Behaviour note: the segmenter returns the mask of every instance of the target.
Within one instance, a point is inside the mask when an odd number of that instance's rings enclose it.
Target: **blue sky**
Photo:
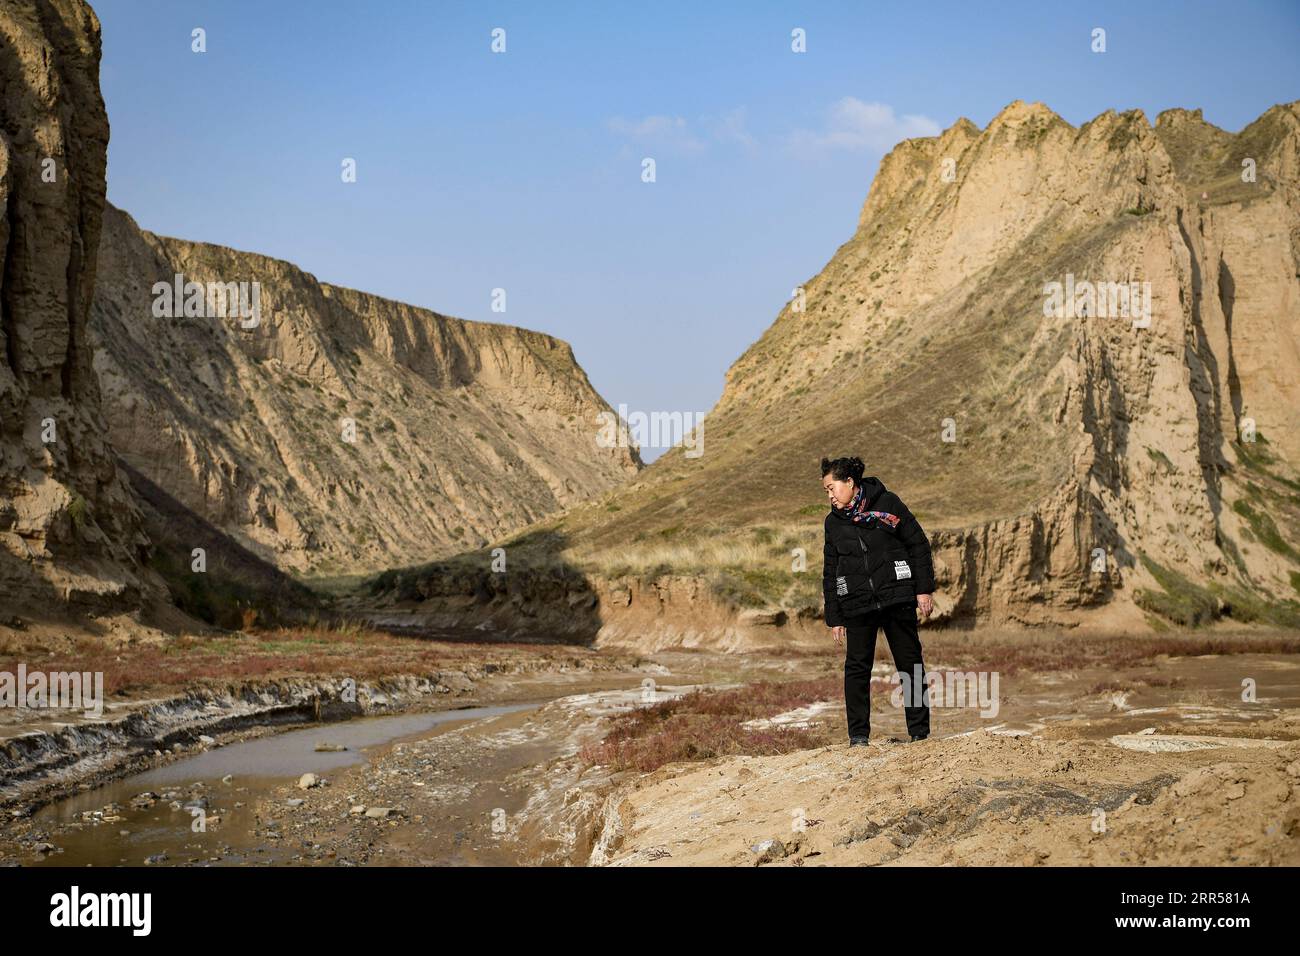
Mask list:
[[[152,231],[287,258],[319,278],[466,318],[510,323],[565,338],[603,398],[630,411],[706,412],[721,394],[725,370],[771,323],[795,286],[815,274],[851,234],[880,158],[902,137],[934,134],[964,115],[982,127],[1012,100],[1042,101],[1075,126],[1107,109],[1202,108],[1207,121],[1236,132],[1273,104],[1300,99],[1300,3],[833,3],[509,3],[91,0],[103,24],[102,86],[110,121],[108,197]],[[656,159],[657,182],[641,182],[641,159]],[[340,181],[343,158],[357,160],[357,182]],[[791,30],[806,30],[807,53],[791,52]],[[506,30],[506,53],[491,53],[491,30]],[[1093,28],[1106,29],[1106,53],[1090,51]],[[207,53],[191,52],[193,28],[206,30]],[[491,293],[506,289],[507,312],[491,311]]]

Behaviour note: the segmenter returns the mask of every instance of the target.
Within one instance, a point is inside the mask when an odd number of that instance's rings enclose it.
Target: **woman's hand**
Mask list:
[[[917,596],[918,607],[923,621],[933,612],[933,603],[931,594],[921,594]]]
[[[846,626],[840,625],[842,626],[834,626],[832,629],[834,641],[838,644],[842,644],[846,636]]]

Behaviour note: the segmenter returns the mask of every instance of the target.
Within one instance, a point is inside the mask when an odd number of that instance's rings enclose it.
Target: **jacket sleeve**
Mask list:
[[[823,575],[824,615],[825,622],[828,627],[833,627],[843,625],[844,621],[840,613],[838,597],[836,593],[836,584],[835,575],[837,559],[837,553],[832,545],[829,532],[824,530]]]
[[[932,594],[936,586],[931,549],[928,536],[916,518],[903,502],[899,501],[900,519],[898,534],[908,552],[911,564],[913,568],[916,594]]]

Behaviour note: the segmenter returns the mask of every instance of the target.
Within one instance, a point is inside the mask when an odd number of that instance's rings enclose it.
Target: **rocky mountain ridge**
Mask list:
[[[212,245],[157,236],[139,228],[128,215],[109,206],[90,330],[111,442],[126,461],[190,509],[275,566],[298,573],[371,571],[472,548],[620,482],[641,467],[635,447],[599,447],[597,416],[610,408],[594,390],[566,342],[549,335],[503,324],[464,320],[323,282],[287,262]],[[185,316],[159,284],[176,287],[176,276],[204,287],[257,282],[256,320],[250,292],[211,315]]]
[[[800,284],[771,327],[728,369],[723,396],[706,418],[702,457],[664,454],[618,497],[618,515],[585,506],[545,526],[575,566],[611,565],[627,537],[651,544],[671,536],[679,571],[708,551],[710,536],[776,530],[816,555],[824,500],[817,471],[821,457],[857,454],[921,516],[935,551],[940,619],[995,624],[1155,627],[1233,618],[1288,624],[1300,620],[1300,431],[1291,412],[1300,404],[1300,104],[1278,104],[1236,135],[1206,124],[1200,111],[1169,110],[1150,124],[1140,111],[1107,112],[1076,128],[1041,104],[1014,102],[982,129],[963,118],[940,135],[903,141],[883,159],[852,235],[819,274]],[[778,579],[765,600],[798,616],[806,608],[782,605],[782,593],[804,595],[786,543],[764,559],[763,572]]]

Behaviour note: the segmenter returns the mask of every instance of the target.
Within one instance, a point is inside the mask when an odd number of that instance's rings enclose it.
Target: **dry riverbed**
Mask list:
[[[8,805],[0,833],[0,863],[34,865],[552,865],[1171,864],[1263,865],[1300,863],[1300,658],[1293,635],[1171,638],[1138,646],[1063,635],[1053,640],[953,634],[926,636],[929,669],[948,673],[980,663],[1000,673],[1000,687],[979,706],[933,706],[931,739],[907,744],[902,712],[891,700],[887,658],[878,659],[872,747],[845,748],[839,653],[771,657],[675,652],[638,657],[574,648],[462,647],[479,665],[441,671],[443,692],[397,694],[357,719],[231,729],[149,757],[129,775],[84,779],[72,797]],[[743,728],[753,736],[715,734],[733,705],[752,695]],[[761,709],[773,685],[799,687],[797,706]],[[638,763],[656,752],[672,759],[647,771]],[[683,727],[700,729],[683,751]]]
[[[602,716],[695,687],[751,678],[782,678],[798,668],[825,668],[823,660],[749,662],[691,652],[665,655],[672,664],[585,648],[457,644],[442,668],[417,675],[375,676],[360,682],[356,710],[345,709],[335,697],[337,677],[281,675],[229,684],[211,680],[169,694],[166,687],[143,687],[111,704],[101,719],[51,720],[48,712],[9,713],[0,749],[13,773],[0,773],[0,865],[329,864],[574,862],[568,840],[552,855],[549,835],[522,842],[519,812],[533,795],[537,779],[557,780],[556,761],[571,757],[581,743],[600,738]],[[401,638],[434,654],[437,642]]]

